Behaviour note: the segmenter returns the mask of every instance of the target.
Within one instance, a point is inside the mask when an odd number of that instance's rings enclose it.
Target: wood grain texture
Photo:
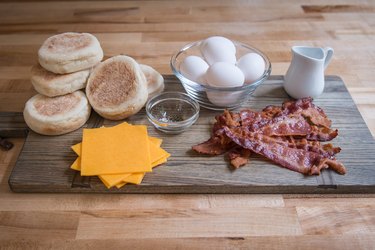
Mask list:
[[[107,211],[85,212],[81,218],[77,234],[77,239],[105,239],[109,237],[120,239],[123,238],[172,238],[207,237],[240,237],[258,235],[266,236],[269,235],[302,235],[296,212],[294,208],[285,208],[275,209],[264,208],[261,210],[255,208],[218,209],[214,210],[198,209],[191,210],[189,209],[150,210],[118,211]],[[244,214],[238,218],[238,213]],[[141,218],[143,223],[137,223]],[[220,226],[223,224],[227,225],[224,227]],[[131,227],[133,230],[126,230]],[[239,224],[243,225],[241,227],[237,226]],[[114,236],[113,232],[117,232]]]
[[[375,218],[375,206],[370,206],[358,207],[354,209],[351,207],[337,207],[335,206],[322,208],[320,207],[302,207],[298,206],[297,209],[298,216],[300,219],[300,223],[302,230],[305,234],[322,234],[329,235],[346,234],[369,233],[375,233],[375,224],[374,226]],[[316,218],[321,216],[326,218],[326,220],[317,222],[311,222]]]
[[[97,250],[110,247],[117,249],[127,248],[139,250],[150,249],[202,249],[202,245],[206,249],[251,249],[304,249],[308,250],[323,249],[338,249],[344,250],[361,249],[372,249],[375,243],[374,234],[357,234],[355,235],[331,235],[327,236],[323,235],[309,235],[287,236],[268,236],[228,237],[209,237],[187,238],[139,239],[90,239],[60,240],[56,239],[46,240],[0,240],[0,244],[6,249],[21,249],[25,247],[31,248],[52,249],[90,249]]]
[[[26,138],[29,129],[28,128],[24,120],[23,115],[22,113],[12,112],[0,112],[0,137],[7,137],[16,138],[14,137]]]
[[[0,239],[32,239],[39,235],[43,235],[43,239],[55,238],[58,239],[74,239],[76,234],[80,214],[76,212],[36,212],[2,211],[0,214]]]
[[[336,50],[325,74],[341,76],[372,134],[375,135],[375,93],[374,80],[375,62],[374,58],[375,18],[374,2],[366,0],[323,0],[305,1],[247,0],[225,1],[202,0],[182,1],[33,1],[0,1],[0,111],[22,112],[26,100],[36,93],[29,80],[30,66],[36,62],[37,50],[44,39],[54,34],[68,31],[91,32],[100,38],[106,57],[123,53],[135,57],[139,62],[149,64],[164,74],[171,74],[169,63],[170,55],[186,43],[212,35],[222,35],[253,45],[267,54],[272,62],[272,75],[284,75],[291,59],[290,47],[294,45],[331,46]],[[24,143],[22,138],[9,138],[16,146],[9,152],[0,151],[0,212],[7,212],[12,219],[0,224],[1,232],[0,249],[97,249],[110,248],[141,249],[349,249],[374,249],[375,241],[373,214],[374,197],[359,195],[318,195],[313,198],[302,198],[296,195],[161,195],[93,194],[29,194],[11,193],[7,181]],[[173,233],[164,234],[165,238],[127,238],[126,233],[114,231],[120,224],[120,220],[136,210],[147,211],[153,221],[162,210],[168,222],[181,219],[178,211],[185,210],[194,223],[196,209],[211,212],[216,216],[198,217],[212,227],[214,218],[217,233],[236,226],[235,233],[221,234],[225,237],[219,237],[214,233],[209,237],[182,238]],[[252,218],[246,208],[257,214],[265,207],[271,216],[295,209],[302,235],[295,235],[291,228],[296,225],[294,220],[280,228],[279,235],[260,236],[271,231],[264,228],[264,224],[253,223],[248,219],[244,222],[255,229],[246,229],[240,220],[229,215],[223,217],[216,212],[231,213],[238,208],[236,217]],[[96,212],[101,213],[107,209],[115,213],[114,223],[106,221],[110,233],[102,234],[102,228],[97,233],[102,239],[76,239],[77,231],[82,238],[96,233],[76,224],[76,218],[90,220],[86,212]],[[141,216],[133,220],[139,229],[145,219]],[[192,235],[202,229],[187,225]],[[169,224],[167,231],[179,230],[178,224],[174,227]],[[60,217],[54,220],[50,217],[55,213]],[[92,226],[99,228],[102,219]],[[118,240],[117,233],[125,237]],[[15,232],[21,236],[16,239]],[[152,217],[154,208],[157,212]],[[189,232],[183,231],[185,237]]]
[[[73,132],[62,136],[42,136],[30,131],[23,149],[10,177],[9,182],[11,189],[16,192],[106,192],[129,193],[314,193],[375,193],[375,159],[373,153],[375,149],[375,142],[366,126],[342,81],[338,77],[328,76],[326,80],[325,93],[315,100],[316,104],[323,108],[333,122],[333,127],[339,129],[340,136],[333,142],[343,149],[337,158],[347,166],[348,174],[341,176],[330,170],[323,170],[321,176],[306,176],[282,168],[259,156],[252,157],[248,165],[233,172],[224,156],[210,157],[199,155],[192,151],[191,147],[209,138],[215,116],[221,113],[202,109],[198,121],[187,131],[178,135],[166,135],[159,132],[147,121],[144,110],[128,119],[130,124],[147,124],[150,135],[163,138],[163,147],[172,155],[168,162],[157,168],[153,172],[146,175],[141,185],[126,185],[120,189],[114,188],[108,190],[97,177],[83,177],[69,168],[76,156],[69,147],[81,141],[82,135],[82,129]],[[270,104],[279,105],[288,98],[282,87],[283,78],[279,76],[272,76],[256,90],[251,99],[240,108],[259,110]],[[104,120],[94,113],[84,127],[112,126],[118,122]],[[182,86],[174,76],[165,76],[166,91],[183,91]],[[6,127],[12,127],[11,120]],[[18,121],[15,126],[20,126]]]

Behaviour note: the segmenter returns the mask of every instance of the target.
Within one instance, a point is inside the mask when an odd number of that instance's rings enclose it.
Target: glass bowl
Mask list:
[[[238,87],[223,88],[204,85],[187,79],[180,71],[180,65],[187,56],[193,55],[202,57],[201,53],[199,49],[200,45],[204,40],[200,40],[186,45],[171,57],[170,65],[172,70],[175,75],[181,82],[188,95],[199,103],[202,107],[213,110],[235,109],[235,108],[239,107],[250,98],[252,94],[258,86],[268,78],[271,72],[271,64],[267,56],[257,49],[248,45],[233,40],[233,42],[236,48],[236,57],[239,58],[243,55],[253,52],[259,54],[264,59],[265,65],[265,70],[262,76],[256,80]]]
[[[199,104],[193,99],[185,93],[177,92],[164,92],[160,94],[153,97],[147,102],[146,107],[146,111],[148,119],[157,129],[163,132],[170,134],[177,134],[182,132],[189,128],[193,123],[195,123],[199,116]]]

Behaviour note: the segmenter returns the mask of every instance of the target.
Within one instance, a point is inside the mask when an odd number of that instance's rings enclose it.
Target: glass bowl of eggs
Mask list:
[[[188,95],[199,103],[202,107],[213,110],[234,109],[248,101],[252,94],[258,86],[268,78],[271,72],[271,64],[267,56],[259,50],[255,48],[240,42],[230,40],[224,37],[216,36],[191,43],[186,45],[171,57],[170,65],[174,74],[181,82]]]

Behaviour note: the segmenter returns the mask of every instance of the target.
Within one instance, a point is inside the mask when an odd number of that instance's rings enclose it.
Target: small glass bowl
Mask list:
[[[248,45],[239,42],[233,41],[236,48],[236,57],[239,58],[243,55],[253,52],[257,53],[264,59],[265,65],[265,70],[262,76],[253,82],[247,83],[239,87],[222,88],[218,87],[213,87],[195,82],[188,79],[180,73],[180,65],[187,56],[194,55],[202,57],[199,47],[203,40],[201,40],[186,45],[171,57],[170,65],[172,70],[175,75],[181,82],[188,95],[197,101],[202,107],[213,110],[235,109],[235,108],[239,107],[249,99],[257,87],[268,78],[271,72],[271,64],[267,56],[257,49]]]
[[[157,129],[163,132],[170,134],[177,134],[182,132],[189,128],[193,124],[195,123],[199,116],[199,104],[193,99],[184,93],[178,92],[164,92],[160,94],[153,97],[147,102],[146,107],[146,111],[148,119]]]

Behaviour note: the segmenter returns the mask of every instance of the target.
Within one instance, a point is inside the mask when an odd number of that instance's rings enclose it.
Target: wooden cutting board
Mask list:
[[[338,159],[344,163],[348,170],[346,176],[339,175],[330,170],[323,170],[321,176],[307,176],[279,167],[261,156],[252,156],[250,164],[236,170],[232,170],[224,156],[211,157],[199,155],[191,150],[191,146],[201,142],[209,138],[215,115],[222,113],[208,110],[202,108],[197,122],[187,131],[178,135],[167,135],[159,132],[149,123],[143,110],[125,121],[134,124],[148,124],[149,135],[163,138],[163,147],[172,155],[167,163],[158,167],[151,173],[147,173],[141,185],[127,185],[120,189],[114,188],[108,190],[97,177],[81,177],[79,173],[69,168],[76,156],[69,147],[81,141],[82,128],[66,135],[58,136],[42,136],[31,131],[27,133],[27,128],[20,113],[0,113],[0,136],[26,136],[26,141],[11,174],[9,181],[10,188],[15,192],[124,193],[303,193],[307,194],[334,193],[375,193],[375,142],[345,86],[341,79],[335,76],[327,76],[325,93],[313,102],[325,110],[333,123],[333,127],[339,129],[339,136],[332,143],[342,148],[342,152],[338,155]],[[282,88],[283,76],[271,76],[265,83],[258,88],[251,99],[242,107],[260,110],[268,105],[279,105],[288,97]],[[104,120],[94,113],[84,127],[110,126],[120,123]],[[179,81],[173,76],[165,76],[166,91],[183,91]]]

